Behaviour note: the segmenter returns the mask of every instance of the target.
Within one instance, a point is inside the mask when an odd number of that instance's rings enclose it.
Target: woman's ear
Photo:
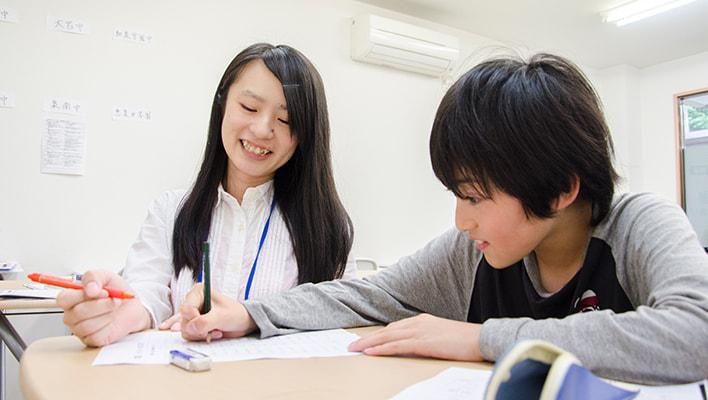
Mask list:
[[[571,182],[570,189],[566,192],[561,193],[553,202],[553,208],[557,211],[562,210],[568,207],[574,203],[577,198],[579,194],[580,186],[580,181],[578,175],[573,175]]]

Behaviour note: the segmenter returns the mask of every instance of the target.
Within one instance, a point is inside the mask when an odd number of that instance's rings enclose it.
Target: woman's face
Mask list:
[[[296,136],[292,135],[288,123],[287,106],[281,83],[265,65],[262,60],[254,60],[243,67],[233,84],[229,87],[224,108],[224,115],[221,128],[223,144],[229,160],[227,171],[227,179],[246,187],[253,187],[272,179],[276,171],[292,157],[298,145]]]

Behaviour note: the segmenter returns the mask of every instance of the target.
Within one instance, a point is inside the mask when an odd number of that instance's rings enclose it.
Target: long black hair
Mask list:
[[[183,203],[175,222],[173,236],[173,266],[177,277],[183,268],[190,268],[196,280],[199,271],[202,243],[207,240],[212,220],[212,213],[218,199],[218,187],[225,177],[228,159],[222,140],[221,127],[229,88],[245,65],[255,60],[262,60],[281,83],[286,101],[291,134],[297,136],[298,144],[292,158],[276,171],[274,178],[274,196],[290,234],[298,267],[298,283],[317,282],[342,277],[353,239],[352,223],[338,196],[333,178],[330,151],[330,131],[324,87],[320,75],[309,60],[300,52],[290,46],[259,43],[250,46],[238,54],[227,67],[220,81],[213,99],[207,142],[201,167],[195,183]]]
[[[590,201],[593,207],[592,225],[597,225],[608,213],[618,177],[612,163],[613,155],[612,142],[596,92],[578,67],[566,59],[548,54],[537,54],[526,61],[516,58],[502,58],[489,60],[476,66],[462,76],[446,93],[437,112],[430,139],[430,153],[434,171],[439,180],[459,197],[463,197],[459,188],[461,183],[473,183],[487,198],[494,187],[520,200],[527,215],[545,218],[553,216],[552,201],[562,194],[569,191],[576,176],[580,183],[579,197]]]

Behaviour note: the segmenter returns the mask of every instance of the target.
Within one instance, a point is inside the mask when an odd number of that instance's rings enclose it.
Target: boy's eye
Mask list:
[[[472,204],[476,204],[480,202],[481,200],[481,199],[476,197],[470,196],[466,196],[462,199]]]
[[[477,204],[483,200],[483,199],[484,198],[471,195],[466,195],[462,193],[456,193],[455,196],[461,200],[468,202],[473,205]]]
[[[249,107],[241,103],[242,104],[240,104],[243,109],[249,112],[256,112],[256,109],[252,108]]]

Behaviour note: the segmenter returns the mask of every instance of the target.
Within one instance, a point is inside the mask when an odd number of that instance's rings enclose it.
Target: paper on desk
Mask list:
[[[673,400],[677,399],[686,400],[703,400],[702,390],[700,386],[701,382],[681,385],[657,386],[647,386],[637,385],[640,390],[638,395],[634,400]]]
[[[430,399],[458,400],[482,399],[488,382],[492,374],[492,370],[481,370],[453,367],[445,370],[432,378],[422,381],[410,386],[391,398],[391,400],[407,400]]]
[[[94,361],[93,366],[119,364],[169,364],[169,350],[187,347],[209,355],[213,362],[220,362],[268,358],[298,358],[343,356],[360,354],[347,351],[348,345],[360,337],[341,329],[307,332],[261,339],[252,337],[216,340],[208,344],[204,342],[186,342],[179,332],[159,331],[150,331],[133,334],[116,343],[103,347]]]
[[[22,272],[23,270],[20,264],[16,262],[8,261],[10,262],[0,262],[0,272],[4,273],[8,273],[13,272],[13,273]]]
[[[0,298],[24,298],[47,299],[55,299],[61,290],[62,289],[2,289],[0,292]]]

